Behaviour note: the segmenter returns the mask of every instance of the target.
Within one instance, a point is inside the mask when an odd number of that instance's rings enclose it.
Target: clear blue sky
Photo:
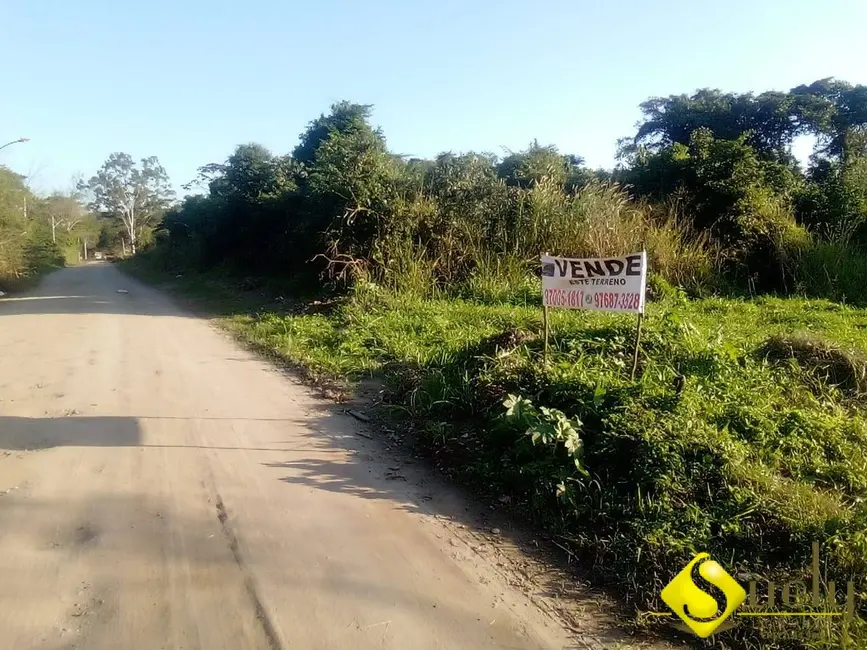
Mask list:
[[[392,151],[426,157],[444,151],[519,149],[535,138],[586,158],[592,166],[612,166],[616,138],[633,133],[639,103],[650,96],[689,92],[704,86],[736,91],[782,89],[828,76],[867,84],[867,0],[730,0],[710,3],[697,0],[618,1],[516,0],[343,0],[150,0],[142,3],[123,0],[0,0],[2,93],[0,101],[0,144],[23,135],[32,141],[0,151],[0,162],[32,177],[38,191],[65,187],[75,172],[90,176],[111,151],[127,151],[135,157],[158,155],[177,186],[192,179],[198,166],[224,159],[239,142],[258,141],[278,153],[290,152],[306,124],[340,98],[375,105],[374,122],[383,127]]]

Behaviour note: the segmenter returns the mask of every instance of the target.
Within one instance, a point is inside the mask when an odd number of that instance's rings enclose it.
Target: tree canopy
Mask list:
[[[254,143],[241,145],[225,160],[201,167],[199,183],[207,188],[205,195],[189,197],[168,213],[163,225],[176,246],[184,246],[203,265],[229,262],[243,269],[272,272],[323,271],[322,266],[388,264],[384,251],[400,240],[424,247],[441,276],[470,271],[460,247],[487,245],[498,250],[515,249],[531,227],[540,238],[560,212],[564,219],[584,188],[612,182],[625,187],[633,199],[678,210],[679,219],[718,242],[742,268],[780,265],[781,247],[800,245],[805,227],[817,233],[835,230],[867,234],[867,139],[867,88],[825,78],[784,92],[738,93],[706,88],[693,93],[650,98],[639,106],[643,115],[634,134],[619,141],[619,163],[613,171],[588,169],[582,157],[533,140],[523,151],[508,151],[502,156],[484,152],[445,152],[431,158],[407,158],[389,152],[383,132],[371,123],[372,106],[342,101],[309,123],[290,155],[277,155]],[[818,144],[806,169],[792,155],[793,143],[801,136],[814,136]]]
[[[135,253],[137,243],[147,229],[153,226],[162,216],[174,195],[166,172],[156,157],[143,158],[138,165],[128,153],[112,153],[90,181],[79,183],[79,190],[88,194],[90,198],[89,208],[105,217],[120,219],[124,225],[131,249]]]

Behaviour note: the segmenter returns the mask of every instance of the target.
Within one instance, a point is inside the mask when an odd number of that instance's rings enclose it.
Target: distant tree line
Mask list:
[[[167,175],[156,158],[145,158],[138,164],[127,154],[115,152],[89,181],[80,180],[68,191],[38,197],[27,185],[25,177],[0,166],[0,290],[12,288],[48,269],[83,260],[95,250],[122,255],[126,251],[134,253],[139,242],[152,243],[154,227],[160,222],[173,198]]]
[[[99,227],[74,192],[62,193],[56,192],[48,196],[37,196],[27,186],[25,177],[0,166],[0,290],[7,290],[36,275],[43,270],[63,265],[66,259],[76,256],[82,238],[89,239],[94,246],[98,237]]]
[[[642,242],[654,245],[662,268],[674,264],[663,247],[692,251],[701,242],[701,263],[732,285],[774,290],[794,288],[798,262],[820,242],[853,250],[867,241],[867,87],[826,79],[785,92],[729,93],[707,89],[688,95],[653,98],[641,104],[643,117],[634,135],[618,141],[618,164],[612,171],[588,169],[581,157],[533,142],[527,149],[500,157],[486,153],[442,153],[433,159],[405,158],[389,152],[382,131],[370,125],[371,106],[342,102],[309,124],[292,154],[277,156],[258,144],[240,145],[226,161],[203,166],[195,184],[206,191],[186,198],[165,214],[162,235],[172,260],[206,268],[222,265],[247,273],[276,274],[323,273],[342,277],[361,271],[381,280],[395,274],[422,273],[429,284],[461,283],[496,260],[530,269],[539,252],[586,253],[590,240],[605,248],[605,237],[587,231],[602,228],[600,213],[617,214],[609,229],[640,229]],[[802,134],[816,137],[815,151],[805,169],[792,154],[792,143]],[[667,224],[671,235],[659,238],[659,224]],[[631,239],[621,234],[609,240],[618,243]]]
[[[861,251],[867,239],[867,87],[826,78],[785,92],[731,93],[706,88],[693,94],[653,98],[641,104],[642,118],[635,134],[618,141],[618,162],[613,170],[590,170],[581,157],[533,142],[524,150],[500,156],[488,153],[443,153],[432,159],[410,158],[389,152],[383,132],[370,124],[372,106],[341,101],[309,124],[292,153],[278,156],[257,144],[242,144],[223,162],[204,165],[186,191],[198,191],[175,204],[167,175],[155,157],[136,162],[127,154],[113,154],[91,180],[79,183],[77,201],[104,224],[102,244],[134,249],[157,243],[164,264],[205,269],[221,266],[241,273],[337,280],[361,277],[422,290],[459,286],[490,276],[509,276],[514,284],[534,268],[541,251],[571,255],[616,252],[624,246],[647,246],[657,272],[688,289],[806,290],[844,297],[860,289]],[[807,166],[802,166],[792,153],[793,141],[807,134],[817,143]]]

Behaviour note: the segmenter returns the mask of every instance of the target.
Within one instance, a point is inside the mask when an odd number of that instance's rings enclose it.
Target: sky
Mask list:
[[[867,0],[729,0],[720,3],[695,0],[521,0],[304,0],[148,0],[0,0],[0,143],[26,136],[30,141],[0,150],[0,163],[30,177],[31,185],[39,192],[68,189],[75,175],[91,176],[111,152],[126,151],[136,158],[156,155],[177,187],[193,179],[199,166],[224,160],[238,143],[259,142],[280,155],[291,151],[308,123],[341,99],[374,105],[373,122],[383,129],[392,152],[428,158],[442,151],[487,151],[497,153],[524,148],[534,139],[584,157],[591,166],[612,167],[618,138],[634,134],[640,103],[650,97],[692,92],[705,86],[736,92],[782,90],[830,76],[867,85]]]

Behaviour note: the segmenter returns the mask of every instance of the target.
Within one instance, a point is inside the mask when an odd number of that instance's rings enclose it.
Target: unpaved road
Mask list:
[[[167,297],[124,276],[108,263],[57,271],[28,295],[0,300],[0,650],[51,649],[233,650],[566,648],[585,647],[491,569],[432,510],[422,489],[371,447],[377,445],[358,434],[362,426],[246,352],[208,324],[179,309]]]

